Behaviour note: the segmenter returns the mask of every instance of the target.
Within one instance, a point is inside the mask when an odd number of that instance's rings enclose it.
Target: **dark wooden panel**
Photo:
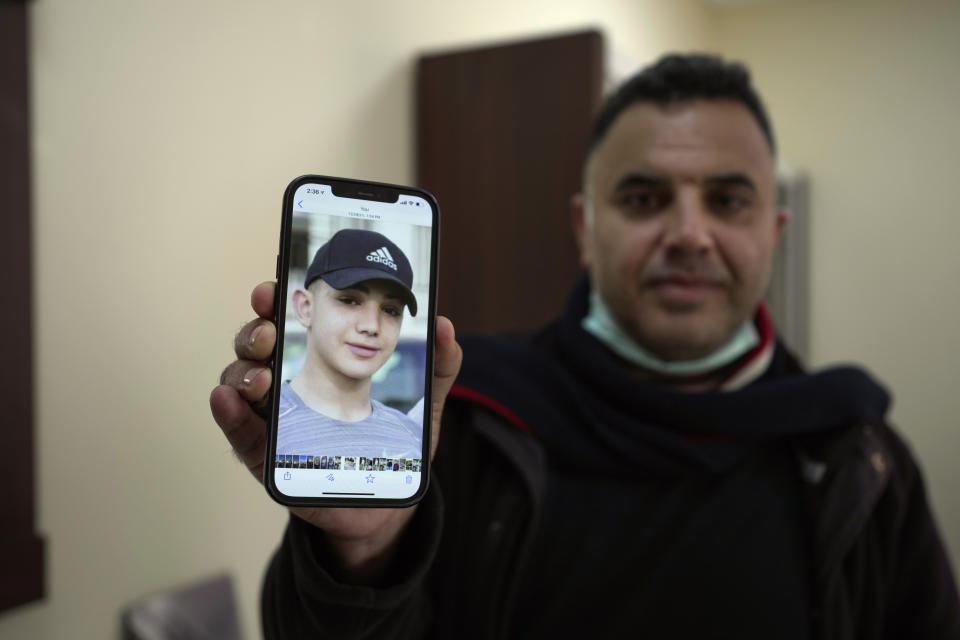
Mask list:
[[[31,533],[19,539],[12,540],[8,539],[0,543],[0,567],[2,567],[2,578],[0,578],[0,612],[4,610],[42,598],[44,594],[43,565],[44,544],[42,540]]]
[[[43,597],[43,543],[34,533],[34,463],[32,366],[30,196],[26,5],[20,2],[0,1],[0,210],[3,216],[3,232],[0,236],[0,272],[4,274],[4,311],[0,316],[0,333],[4,338],[4,366],[0,371],[0,388],[6,390],[2,426],[4,462],[0,467],[2,506],[0,510],[0,604],[0,610]]]
[[[422,57],[418,63],[417,144],[418,184],[436,194],[442,208],[439,295],[439,310],[453,319],[459,331],[498,331],[536,328],[558,314],[580,269],[569,223],[569,198],[580,189],[582,163],[592,117],[601,100],[603,69],[603,41],[599,32],[590,32]]]

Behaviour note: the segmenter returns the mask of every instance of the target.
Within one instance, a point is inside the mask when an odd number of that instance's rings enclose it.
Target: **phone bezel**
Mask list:
[[[267,436],[263,469],[263,483],[271,499],[286,506],[338,507],[387,507],[396,508],[414,505],[422,499],[428,489],[431,465],[430,446],[433,429],[431,409],[432,405],[436,314],[437,269],[440,211],[435,197],[425,190],[415,187],[312,174],[298,176],[288,184],[283,197],[281,231],[276,267],[277,284],[274,307],[274,317],[277,335],[276,342],[269,364],[273,378],[267,411]],[[334,195],[380,202],[397,202],[401,195],[417,196],[429,203],[432,217],[427,314],[427,345],[424,390],[424,415],[420,485],[414,494],[406,498],[368,498],[319,496],[299,497],[286,495],[276,486],[274,470],[280,392],[279,377],[285,331],[284,323],[280,319],[285,318],[289,271],[283,268],[289,261],[292,231],[294,195],[302,185],[311,183],[329,185]]]

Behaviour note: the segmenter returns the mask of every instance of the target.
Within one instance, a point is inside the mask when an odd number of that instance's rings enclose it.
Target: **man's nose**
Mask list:
[[[708,251],[713,245],[709,214],[700,199],[690,194],[686,197],[677,198],[665,218],[665,231],[664,240],[668,249],[688,253],[702,253]]]
[[[379,312],[379,307],[375,304],[368,303],[362,305],[358,311],[357,322],[357,332],[364,333],[370,335],[377,335],[379,332],[379,323],[380,319]]]

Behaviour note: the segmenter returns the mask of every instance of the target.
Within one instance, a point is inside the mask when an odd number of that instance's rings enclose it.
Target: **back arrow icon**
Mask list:
[[[302,208],[302,200],[300,202],[299,200],[297,204],[298,206],[298,207]]]

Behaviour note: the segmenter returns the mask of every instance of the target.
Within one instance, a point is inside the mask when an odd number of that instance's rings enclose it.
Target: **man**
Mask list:
[[[708,56],[668,56],[627,82],[607,101],[597,119],[585,167],[583,193],[573,198],[573,223],[587,277],[577,286],[558,320],[528,339],[493,338],[464,340],[463,371],[454,387],[459,355],[448,320],[438,319],[435,420],[443,410],[443,426],[431,490],[416,510],[346,514],[327,510],[297,510],[266,576],[263,599],[264,627],[268,636],[563,637],[575,631],[661,638],[959,638],[960,616],[956,589],[910,452],[883,420],[890,398],[867,374],[851,367],[807,374],[776,337],[762,300],[774,251],[788,215],[775,204],[775,143],[771,127],[745,69]],[[262,373],[246,387],[238,381],[269,349],[269,284],[254,290],[254,308],[261,317],[240,332],[238,357],[211,398],[214,415],[247,465],[258,475],[263,427],[245,402],[260,399],[271,383]],[[244,338],[261,325],[265,338],[248,347]]]
[[[412,270],[405,254],[389,239],[376,232],[358,229],[345,229],[337,232],[318,249],[307,271],[304,284],[292,292],[292,304],[296,318],[306,330],[306,361],[294,378],[281,384],[277,453],[291,453],[377,456],[420,456],[422,427],[403,413],[370,397],[372,377],[395,351],[406,306],[414,316],[418,308],[412,289]],[[379,251],[388,250],[393,260],[369,261]]]

